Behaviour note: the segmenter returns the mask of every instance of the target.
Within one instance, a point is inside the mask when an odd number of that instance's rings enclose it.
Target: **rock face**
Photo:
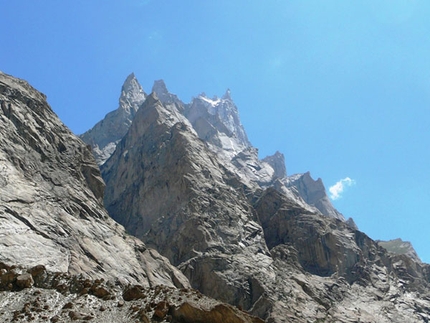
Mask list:
[[[234,307],[209,298],[194,290],[183,288],[179,289],[162,285],[151,287],[145,287],[141,285],[124,285],[98,279],[94,280],[68,274],[48,271],[44,266],[37,266],[26,270],[19,267],[8,267],[0,262],[0,322],[67,322],[78,321],[127,323],[132,322],[208,322],[219,323],[226,322],[249,323],[263,323],[261,319],[249,315]]]
[[[119,100],[119,107],[115,110],[107,114],[103,120],[98,123],[90,130],[81,135],[81,139],[90,145],[97,162],[100,166],[108,159],[115,149],[116,145],[121,138],[125,135],[129,128],[136,112],[142,103],[145,101],[146,95],[133,73],[132,72],[126,79],[122,88]]]
[[[152,91],[163,104],[175,107],[175,111],[187,119],[196,133],[218,157],[230,171],[234,173],[249,187],[267,187],[272,186],[298,202],[304,208],[332,217],[343,219],[342,215],[333,207],[327,195],[323,185],[316,185],[312,179],[301,181],[301,189],[294,188],[286,173],[284,155],[279,152],[260,160],[258,156],[258,150],[252,146],[240,121],[238,110],[232,99],[230,89],[221,97],[208,98],[204,93],[193,99],[191,103],[185,104],[175,95],[169,92],[163,80],[156,80],[153,86]],[[119,108],[107,114],[105,118],[81,136],[82,140],[91,146],[98,165],[102,165],[113,153],[120,139],[124,137],[139,106],[144,102],[146,95],[134,75],[133,73],[126,79],[121,92]],[[320,200],[307,201],[306,191],[313,191],[314,196],[318,195]],[[302,175],[292,175],[296,178]],[[308,189],[306,185],[311,185]]]
[[[154,250],[149,249],[139,240],[126,234],[124,228],[113,221],[102,205],[104,189],[104,184],[90,151],[82,141],[75,136],[62,124],[46,102],[44,95],[38,92],[25,82],[0,73],[0,217],[0,262],[7,266],[33,267],[40,264],[48,270],[76,275],[80,274],[91,279],[116,279],[123,282],[138,283],[147,286],[158,284],[188,286],[187,279],[165,259]],[[23,279],[22,284],[31,284],[28,280]]]
[[[387,241],[377,241],[377,243],[391,253],[395,255],[406,255],[408,256],[416,262],[420,263],[421,261],[418,255],[410,242],[406,241],[401,240],[403,239],[398,238],[393,240]]]
[[[287,177],[287,175],[285,163],[285,158],[283,154],[278,151],[273,155],[265,158],[262,160],[267,163],[273,168],[274,172],[274,179],[281,179]]]
[[[0,74],[0,321],[68,322],[72,321],[153,322],[373,322],[430,322],[430,266],[415,259],[409,245],[401,241],[375,242],[339,217],[323,215],[323,186],[321,180],[313,181],[309,174],[286,177],[281,153],[262,160],[243,134],[229,93],[198,112],[197,108],[210,100],[202,96],[193,108],[169,93],[162,82],[153,85],[156,92],[146,97],[120,141],[112,155],[102,166],[106,189],[89,148],[62,124],[47,104],[44,96],[26,83],[4,74]],[[122,226],[112,220],[102,205],[103,200],[113,216],[144,242],[127,234]],[[245,309],[255,316],[248,315],[240,309]]]
[[[225,95],[223,99],[209,99],[202,95],[189,106],[177,100],[159,99],[156,93],[151,93],[138,111],[128,132],[120,142],[112,156],[100,169],[106,182],[105,204],[112,217],[124,225],[130,233],[142,239],[148,246],[155,247],[185,274],[193,286],[204,294],[245,309],[268,322],[425,322],[430,320],[429,265],[418,263],[408,256],[391,254],[364,234],[345,222],[342,215],[323,215],[321,209],[331,212],[323,202],[325,191],[321,181],[313,181],[308,173],[288,178],[279,162],[283,157],[279,154],[262,161],[258,159],[257,152],[240,132],[235,120],[235,127],[228,127],[228,120],[234,120],[234,110],[229,110],[232,116],[220,117],[214,109],[231,96]],[[194,311],[185,306],[184,311]]]
[[[216,97],[212,99],[207,98],[203,93],[193,100],[186,110],[185,115],[192,125],[201,139],[210,144],[213,150],[231,159],[241,151],[251,146],[244,129],[240,122],[237,108],[231,98],[229,89],[221,99]]]
[[[303,198],[306,203],[316,208],[324,215],[333,217],[341,220],[345,220],[342,214],[337,211],[333,206],[330,201],[326,193],[324,185],[320,178],[316,181],[312,179],[309,172],[306,173],[290,176],[286,184],[287,187],[292,188]]]

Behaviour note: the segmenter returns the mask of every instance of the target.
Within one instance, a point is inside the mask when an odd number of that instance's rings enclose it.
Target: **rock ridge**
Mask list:
[[[111,158],[100,168],[106,183],[105,204],[111,215],[132,233],[143,240],[148,246],[155,247],[183,272],[193,287],[206,295],[240,307],[268,322],[308,322],[312,321],[341,322],[363,321],[368,322],[418,322],[430,319],[429,276],[429,265],[417,263],[403,255],[392,255],[374,241],[339,218],[325,216],[315,207],[310,206],[303,200],[317,201],[322,198],[320,190],[323,185],[321,180],[314,181],[309,173],[293,177],[290,191],[270,186],[275,171],[267,171],[266,177],[260,175],[266,162],[256,160],[257,151],[250,146],[229,164],[196,130],[192,119],[186,118],[176,104],[165,104],[152,93],[136,114],[129,131],[119,144]],[[267,178],[267,182],[252,180],[242,174],[255,170],[253,178]],[[287,186],[278,178],[279,185]],[[303,199],[298,198],[300,188]]]
[[[156,80],[153,86],[152,91],[163,104],[175,106],[175,111],[188,119],[191,127],[198,135],[223,162],[227,168],[238,176],[250,187],[255,188],[273,186],[291,198],[296,200],[304,207],[315,212],[320,212],[324,215],[345,220],[342,215],[332,205],[327,195],[323,184],[319,185],[305,176],[300,182],[301,190],[288,184],[292,181],[287,177],[284,156],[278,152],[260,161],[258,154],[258,150],[252,146],[240,121],[238,110],[232,99],[230,89],[220,98],[209,98],[203,93],[192,99],[191,103],[185,104],[174,94],[170,93],[164,81]],[[120,139],[124,136],[135,114],[128,114],[125,121],[118,116],[120,108],[108,114],[100,123],[80,137],[92,146],[94,154],[99,165],[103,164],[113,153]],[[318,200],[313,198],[311,202],[303,194],[313,189],[313,196],[319,196]],[[124,84],[122,94],[125,88],[129,88],[128,83],[132,80],[139,84],[132,73]],[[138,97],[140,85],[134,85],[130,91],[134,97]],[[122,130],[117,132],[115,124],[120,125]],[[136,109],[144,101],[138,100],[139,104],[135,105]]]
[[[126,133],[136,112],[141,104],[145,101],[146,94],[133,73],[131,73],[126,79],[122,87],[121,94],[119,100],[119,105],[117,109],[107,114],[103,120],[99,122],[91,129],[80,136],[83,141],[90,145],[97,162],[100,166],[108,159],[115,149],[117,143]]]

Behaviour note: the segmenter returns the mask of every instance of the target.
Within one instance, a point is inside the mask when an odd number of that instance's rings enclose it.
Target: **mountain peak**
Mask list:
[[[286,168],[285,163],[285,158],[283,154],[278,151],[276,151],[274,155],[265,157],[263,161],[268,163],[274,170],[274,177],[277,178],[283,178],[287,176]]]
[[[92,150],[98,164],[101,165],[108,159],[115,149],[116,145],[125,134],[130,126],[133,118],[140,106],[145,102],[146,94],[133,73],[131,73],[123,83],[119,100],[119,104],[117,109],[107,114],[103,120],[98,123],[91,129],[81,135],[81,139],[92,147]]]
[[[222,99],[227,100],[232,100],[231,96],[231,92],[229,88],[228,88],[225,93],[222,97]]]
[[[138,108],[140,104],[142,104],[145,99],[146,95],[142,87],[133,73],[131,73],[126,79],[123,84],[119,101],[120,103],[120,108],[130,108],[132,105],[133,115]]]
[[[165,83],[164,80],[160,79],[155,81],[153,86],[152,88],[152,92],[154,92],[159,100],[163,103],[169,104],[174,103],[182,103],[176,95],[170,93],[167,88]]]
[[[399,238],[387,241],[382,241],[378,240],[377,243],[391,253],[397,255],[406,255],[413,259],[415,261],[419,263],[421,263],[421,261],[412,244],[408,241],[404,241],[400,238]]]
[[[66,281],[71,274],[90,279],[116,280],[126,283],[153,284],[153,277],[149,278],[148,268],[167,268],[159,277],[171,277],[158,279],[158,284],[168,284],[175,287],[173,274],[186,283],[186,278],[154,252],[153,257],[143,243],[125,235],[125,230],[111,219],[103,206],[104,182],[88,147],[63,124],[49,106],[44,96],[25,81],[0,73],[0,214],[1,218],[0,233],[0,284],[2,304],[5,298],[3,294],[5,283],[5,268],[23,268],[15,270],[17,274],[26,269],[36,266],[43,277],[50,272],[62,275],[62,286],[66,286]],[[41,283],[45,278],[41,279],[37,282],[29,275],[27,287]],[[6,284],[15,283],[18,279],[8,279]],[[5,322],[3,309],[0,322]],[[42,321],[49,321],[48,316]],[[68,290],[67,286],[61,292]]]
[[[134,80],[135,79],[136,79],[134,72],[130,73],[132,74],[129,74],[125,81],[125,83],[128,83]]]
[[[303,174],[298,174],[288,177],[288,182],[287,186],[295,188],[306,203],[317,208],[322,214],[327,216],[336,218],[345,221],[344,216],[334,208],[329,199],[326,193],[325,187],[321,178],[314,180],[311,176],[309,171]]]
[[[156,95],[169,94],[169,92],[164,81],[164,80],[161,79],[159,80],[154,81],[154,84],[152,88],[152,92],[154,92],[158,94]]]

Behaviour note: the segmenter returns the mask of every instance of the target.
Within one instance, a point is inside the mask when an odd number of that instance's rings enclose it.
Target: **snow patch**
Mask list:
[[[219,99],[213,100],[208,98],[204,96],[200,96],[199,98],[208,104],[213,108],[214,108],[221,103],[221,99]]]

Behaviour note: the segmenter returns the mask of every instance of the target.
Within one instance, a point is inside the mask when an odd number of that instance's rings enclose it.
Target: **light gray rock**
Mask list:
[[[176,95],[169,92],[164,81],[162,80],[155,80],[152,88],[152,92],[156,94],[157,98],[163,103],[166,104],[174,104],[183,105],[183,103]]]
[[[403,241],[403,240],[399,238],[397,239],[386,241],[382,241],[378,240],[377,243],[391,253],[395,254],[396,255],[406,255],[408,256],[416,262],[420,263],[422,261],[421,260],[412,245],[409,241]]]
[[[275,154],[274,155],[265,157],[263,161],[267,163],[273,168],[274,172],[274,179],[281,179],[286,177],[287,175],[285,163],[285,158],[283,154],[278,151],[277,150]]]
[[[214,150],[226,156],[228,159],[232,159],[238,153],[251,146],[244,129],[240,121],[237,108],[231,98],[230,92],[228,89],[226,93],[222,98],[215,97],[211,99],[202,94],[192,100],[191,104],[186,108],[185,115],[191,123],[198,134],[200,138],[212,145]]]
[[[145,101],[146,94],[133,73],[126,78],[122,88],[119,100],[119,105],[117,109],[107,114],[103,120],[99,122],[91,129],[80,136],[83,141],[90,145],[97,162],[100,166],[108,159],[115,149],[118,142],[126,133],[131,124],[133,118],[140,105]]]
[[[104,184],[98,168],[90,151],[85,144],[64,126],[48,105],[45,96],[31,87],[27,82],[0,73],[0,255],[0,262],[8,266],[17,265],[24,267],[43,265],[47,270],[83,276],[94,279],[117,279],[124,282],[137,283],[147,286],[158,284],[188,286],[188,280],[163,257],[154,250],[149,249],[139,240],[127,234],[122,226],[114,222],[103,207]]]
[[[307,172],[303,174],[298,174],[288,177],[285,185],[289,188],[291,188],[297,192],[303,199],[308,205],[313,206],[319,210],[323,215],[331,217],[345,221],[344,216],[334,208],[329,199],[326,193],[325,187],[321,179],[319,177],[316,181],[311,178],[310,172]]]

